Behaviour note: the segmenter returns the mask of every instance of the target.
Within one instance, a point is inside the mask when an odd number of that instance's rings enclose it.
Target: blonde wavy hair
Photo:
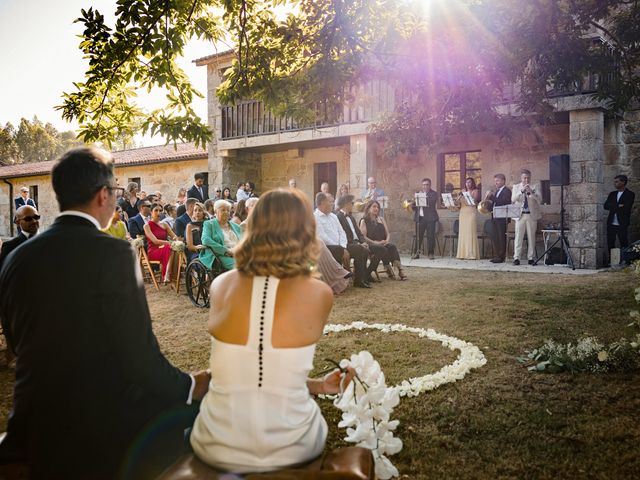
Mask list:
[[[310,202],[299,189],[275,189],[263,194],[259,199],[247,221],[245,234],[234,250],[234,256],[237,270],[252,276],[274,276],[280,278],[294,277],[300,275],[311,275],[313,266],[318,258],[320,251],[316,234],[316,226]]]

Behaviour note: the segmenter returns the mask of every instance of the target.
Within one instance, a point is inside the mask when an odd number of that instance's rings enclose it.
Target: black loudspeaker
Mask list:
[[[561,155],[556,155],[549,157],[549,171],[550,185],[554,186],[569,185],[570,169],[570,157],[566,153]]]

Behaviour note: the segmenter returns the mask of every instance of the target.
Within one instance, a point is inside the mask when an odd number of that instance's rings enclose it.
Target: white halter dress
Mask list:
[[[196,455],[209,465],[227,471],[242,473],[274,470],[306,462],[320,455],[324,449],[328,428],[317,404],[311,397],[306,385],[309,371],[313,368],[315,344],[297,348],[274,348],[271,343],[274,310],[279,279],[274,277],[253,277],[248,343],[244,345],[229,344],[213,338],[210,361],[212,377],[208,392],[201,403],[200,412],[194,424],[190,440]]]

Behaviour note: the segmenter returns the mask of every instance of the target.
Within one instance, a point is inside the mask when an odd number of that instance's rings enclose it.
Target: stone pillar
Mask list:
[[[565,220],[569,229],[568,238],[574,263],[577,268],[596,268],[603,265],[606,246],[605,227],[602,222],[604,197],[604,113],[597,109],[570,111],[570,185],[565,188]]]
[[[354,135],[350,137],[350,160],[349,169],[350,173],[349,177],[351,193],[357,197],[361,194],[362,190],[367,189],[367,178],[375,174],[375,160],[376,148],[375,139],[370,135],[364,133],[359,135]]]

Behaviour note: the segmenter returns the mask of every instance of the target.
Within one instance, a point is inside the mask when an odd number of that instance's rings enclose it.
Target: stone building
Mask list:
[[[214,134],[214,140],[209,146],[209,171],[211,182],[217,184],[233,184],[238,180],[253,179],[259,192],[286,185],[289,178],[296,178],[298,186],[312,198],[322,181],[328,181],[333,192],[341,183],[348,183],[357,197],[366,186],[367,177],[373,175],[389,196],[391,204],[385,213],[395,243],[406,253],[410,251],[414,230],[411,215],[401,208],[403,199],[412,199],[424,176],[431,178],[435,189],[441,193],[449,182],[458,190],[465,177],[472,176],[479,180],[485,192],[492,186],[494,173],[505,173],[508,187],[519,182],[521,168],[528,168],[532,173],[533,183],[541,184],[544,203],[543,216],[538,229],[560,221],[560,187],[550,185],[549,156],[561,154],[570,154],[570,184],[565,189],[566,222],[573,260],[578,268],[596,268],[605,262],[606,237],[604,201],[608,192],[613,190],[613,176],[624,173],[630,177],[629,188],[638,192],[640,184],[640,112],[628,112],[622,117],[611,119],[589,94],[590,77],[576,92],[558,94],[554,100],[556,122],[553,126],[521,128],[507,141],[486,133],[450,137],[446,144],[423,150],[414,155],[404,154],[388,160],[382,153],[382,147],[370,132],[370,123],[394,107],[394,91],[382,81],[373,81],[354,91],[356,103],[345,107],[339,123],[324,122],[320,114],[314,125],[301,126],[287,118],[277,118],[266,111],[260,101],[247,100],[232,106],[220,105],[214,92],[234,57],[230,51],[195,60],[196,65],[207,67],[208,120]],[[457,213],[442,209],[439,242],[444,243],[444,234],[450,233]],[[640,237],[640,225],[635,220],[631,232],[632,241]],[[506,97],[500,108],[505,112],[516,110]],[[486,217],[480,217],[478,227],[481,234]],[[639,200],[634,209],[634,218],[638,218]]]
[[[125,187],[129,181],[136,181],[148,194],[160,191],[165,199],[173,202],[180,187],[189,188],[193,183],[193,175],[198,172],[207,172],[207,155],[206,151],[191,144],[178,144],[176,148],[172,145],[150,147],[114,152],[115,170],[118,185]],[[12,222],[14,205],[12,200],[19,195],[20,188],[24,186],[29,187],[32,196],[35,200],[42,218],[41,225],[44,229],[53,222],[59,211],[51,183],[51,171],[56,161],[49,161],[0,167],[0,239],[15,235]]]

